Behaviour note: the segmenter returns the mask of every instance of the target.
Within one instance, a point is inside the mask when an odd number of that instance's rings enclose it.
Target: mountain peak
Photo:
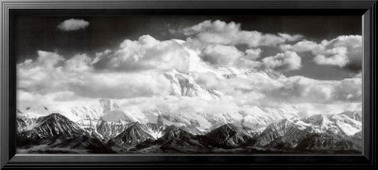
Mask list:
[[[52,113],[52,114],[38,118],[33,124],[28,127],[29,130],[24,132],[32,135],[37,136],[40,138],[49,137],[66,137],[81,136],[86,133],[85,132],[84,130],[80,128],[77,124],[73,122],[64,116],[58,113]]]
[[[134,146],[143,142],[149,139],[154,139],[154,138],[149,132],[148,128],[144,125],[143,125],[138,122],[134,122],[131,126],[118,135],[114,138],[114,142],[120,145],[128,147]]]
[[[251,139],[251,136],[250,136],[243,130],[232,124],[225,124],[213,130],[205,135],[205,140],[207,140],[212,145],[219,147],[226,148],[230,148],[237,147],[245,143]]]
[[[162,141],[164,141],[178,139],[192,139],[195,135],[192,134],[184,130],[179,127],[177,127],[172,125],[167,127],[162,131],[163,135],[157,140]]]
[[[52,121],[56,123],[63,122],[69,122],[67,121],[72,122],[69,119],[62,115],[58,113],[52,113],[46,116],[38,118],[36,122],[39,123],[44,123],[50,121]]]

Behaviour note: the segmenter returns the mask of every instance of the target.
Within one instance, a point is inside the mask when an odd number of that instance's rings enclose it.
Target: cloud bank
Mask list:
[[[29,59],[17,64],[18,88],[18,95],[19,103],[25,105],[39,105],[43,104],[58,105],[63,103],[108,98],[117,100],[122,108],[142,117],[147,113],[164,110],[179,115],[193,117],[198,113],[213,113],[214,119],[218,119],[215,113],[230,114],[229,119],[239,120],[244,119],[252,123],[254,117],[246,118],[249,114],[274,115],[278,117],[284,112],[297,115],[304,115],[320,113],[336,113],[348,110],[361,110],[362,94],[362,76],[354,76],[338,80],[318,80],[305,77],[300,74],[304,60],[320,68],[324,65],[336,67],[359,73],[362,66],[362,43],[361,36],[355,35],[342,35],[333,39],[317,42],[306,40],[300,35],[292,35],[283,33],[271,34],[266,34],[256,31],[241,30],[241,25],[233,22],[229,23],[218,21],[205,21],[180,31],[188,37],[184,40],[173,39],[161,41],[149,35],[140,36],[137,40],[127,39],[113,48],[99,52],[94,55],[83,53],[70,56],[63,56],[57,53],[45,51],[38,51],[36,60]],[[68,31],[73,30],[83,29],[89,25],[87,21],[70,19],[60,24],[61,29]],[[204,98],[200,96],[178,96],[174,92],[177,87],[182,87],[214,96],[213,98]],[[265,55],[266,46],[279,52],[273,55]],[[285,72],[300,71],[296,76],[285,76]],[[246,45],[246,48],[240,48],[239,45]]]

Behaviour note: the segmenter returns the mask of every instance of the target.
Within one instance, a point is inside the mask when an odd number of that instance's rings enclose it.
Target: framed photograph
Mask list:
[[[376,4],[376,0],[354,1],[162,1],[32,1],[1,0],[0,117],[0,147],[1,169],[24,168],[132,168],[185,168],[212,169],[216,168],[233,169],[256,168],[267,169],[377,169],[376,146]]]

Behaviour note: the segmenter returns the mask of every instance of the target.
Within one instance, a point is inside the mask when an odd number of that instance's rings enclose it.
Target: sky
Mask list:
[[[43,104],[58,105],[63,103],[104,98],[119,100],[120,104],[125,110],[143,113],[147,109],[154,110],[163,108],[176,113],[184,110],[188,112],[254,112],[255,107],[263,108],[264,112],[269,112],[269,108],[288,110],[298,115],[304,115],[328,112],[340,112],[350,110],[361,110],[362,96],[362,81],[361,77],[362,55],[361,17],[349,16],[179,16],[135,16],[124,17],[29,17],[25,16],[16,18],[16,41],[18,102],[23,105],[34,105]],[[221,97],[207,98],[200,95],[191,98],[172,96],[172,74],[190,77],[188,81],[194,87],[198,85],[201,89],[216,91]],[[237,75],[236,77],[224,78],[224,73]],[[251,71],[248,76],[242,74]]]
[[[16,21],[16,55],[19,63],[29,58],[37,58],[37,50],[56,52],[68,58],[78,53],[85,53],[93,55],[107,49],[112,49],[126,39],[135,40],[144,35],[150,35],[158,40],[181,39],[185,39],[188,37],[178,31],[174,32],[171,30],[178,30],[195,25],[206,20],[220,20],[227,23],[232,22],[240,24],[240,30],[254,30],[264,33],[275,34],[279,33],[296,34],[303,36],[303,39],[319,43],[323,40],[331,40],[340,35],[362,35],[361,31],[362,25],[360,16],[192,16],[171,16],[137,15],[126,17],[117,16],[111,17],[82,17],[78,19],[83,19],[89,23],[88,27],[74,31],[63,31],[56,26],[67,19],[71,19],[73,17],[27,17],[29,16],[18,17]],[[344,72],[345,70],[335,67],[330,67],[324,64],[320,70],[325,70],[326,74],[322,73],[310,63],[304,62],[306,67],[298,71],[287,72],[286,75],[302,74],[319,79],[335,79],[348,76],[349,72]],[[267,49],[262,51],[262,55],[271,55],[277,52],[268,47],[262,47]]]

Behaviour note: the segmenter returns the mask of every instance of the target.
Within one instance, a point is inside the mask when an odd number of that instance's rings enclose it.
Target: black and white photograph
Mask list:
[[[362,16],[329,16],[239,15],[126,15],[122,16],[20,16],[15,18],[14,27],[17,85],[16,122],[17,128],[16,141],[17,153],[24,154],[235,154],[363,154],[363,51]]]

